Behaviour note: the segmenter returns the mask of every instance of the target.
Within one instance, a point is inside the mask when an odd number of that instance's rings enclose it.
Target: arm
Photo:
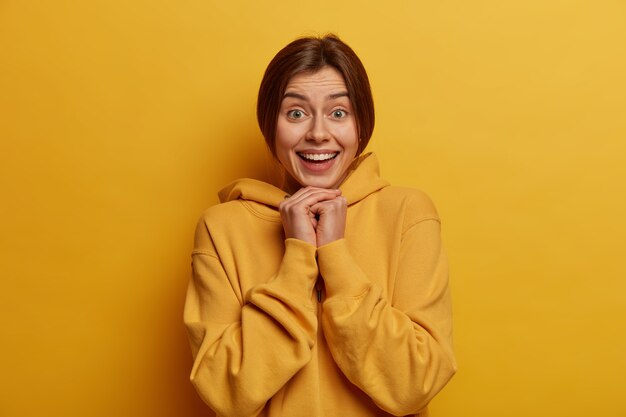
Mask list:
[[[205,402],[221,416],[246,416],[257,415],[272,396],[286,384],[289,379],[309,361],[317,329],[317,319],[309,300],[318,272],[315,260],[315,247],[294,239],[288,239],[282,263],[275,277],[267,283],[252,288],[243,298],[232,288],[239,288],[238,277],[227,276],[211,240],[207,227],[201,222],[196,233],[196,248],[193,253],[193,274],[188,290],[185,307],[184,317],[195,360],[190,379]]]
[[[447,262],[441,246],[439,220],[425,219],[410,226],[403,234],[392,300],[385,299],[379,286],[372,284],[350,255],[344,238],[318,248],[318,261],[328,295],[323,307],[322,326],[334,359],[347,378],[367,394],[382,409],[394,415],[405,415],[419,412],[439,392],[452,376],[456,368],[451,345],[451,306],[447,274]]]

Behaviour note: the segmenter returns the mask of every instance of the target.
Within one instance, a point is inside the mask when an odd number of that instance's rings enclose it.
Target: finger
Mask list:
[[[297,201],[306,196],[322,192],[327,193],[338,195],[342,192],[337,189],[328,189],[316,187],[308,186],[299,189],[292,195],[288,197],[288,201]]]
[[[309,211],[309,218],[311,222],[313,228],[316,229],[318,224],[318,220],[315,214],[311,211]]]
[[[320,213],[332,210],[332,211],[339,210],[344,211],[347,206],[347,200],[342,196],[335,197],[337,198],[321,201],[314,204],[310,207],[310,211],[316,213]]]
[[[311,189],[299,194],[295,194],[291,197],[280,204],[287,206],[287,207],[300,205],[309,206],[313,205],[319,202],[329,200],[335,199],[339,194],[339,190],[334,190],[322,189],[316,188],[318,189]]]

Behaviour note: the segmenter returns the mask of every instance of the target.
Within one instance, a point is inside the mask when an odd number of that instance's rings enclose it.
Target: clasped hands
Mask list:
[[[320,188],[309,186],[302,188],[279,204],[279,210],[286,238],[294,238],[299,239],[318,247],[343,238],[345,230],[347,206],[347,201],[341,194],[341,190]]]

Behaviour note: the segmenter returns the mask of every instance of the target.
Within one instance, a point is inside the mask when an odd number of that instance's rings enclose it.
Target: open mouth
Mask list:
[[[322,163],[327,162],[335,158],[339,155],[339,152],[323,153],[313,153],[297,152],[297,155],[302,159],[307,162],[316,163]]]

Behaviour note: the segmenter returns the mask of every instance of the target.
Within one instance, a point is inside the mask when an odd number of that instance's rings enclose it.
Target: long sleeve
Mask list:
[[[188,288],[184,316],[195,361],[191,374],[191,379],[197,390],[206,403],[221,416],[255,416],[262,410],[266,402],[297,372],[310,361],[317,330],[317,317],[310,298],[318,273],[314,247],[298,240],[291,239],[285,240],[285,252],[278,272],[269,282],[254,286],[242,296],[233,288],[238,288],[238,276],[228,276],[211,239],[210,234],[204,225],[200,225],[196,233],[196,245],[192,257],[193,275]]]
[[[362,390],[382,409],[394,415],[404,415],[420,412],[451,378],[456,369],[451,340],[451,304],[448,283],[447,261],[440,242],[440,224],[438,219],[428,218],[409,225],[402,235],[397,272],[394,278],[394,291],[386,300],[381,287],[372,283],[351,256],[345,238],[318,248],[318,264],[326,286],[327,298],[323,305],[322,327],[334,360],[348,379]]]

